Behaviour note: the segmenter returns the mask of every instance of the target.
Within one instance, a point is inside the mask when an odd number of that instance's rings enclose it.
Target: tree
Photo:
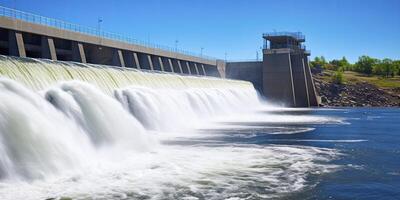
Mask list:
[[[329,65],[326,65],[326,68],[331,70],[335,70],[336,71],[342,69],[342,70],[346,70],[350,69],[350,64],[344,56],[343,55],[342,59],[338,60],[339,59],[334,59],[329,62]]]
[[[315,57],[313,61],[310,62],[311,67],[325,68],[328,63],[327,62],[325,58],[323,57],[325,56],[319,56],[321,57],[316,56],[318,57]]]
[[[346,57],[343,56],[341,60],[339,60],[339,67],[343,69],[347,69],[346,70],[351,68],[351,65],[346,58]]]
[[[344,82],[343,71],[341,70],[337,70],[339,71],[336,71],[333,73],[331,79],[332,77],[332,82],[336,84],[343,84]]]
[[[381,75],[386,78],[390,76],[394,77],[397,73],[398,75],[398,70],[397,63],[396,63],[390,59],[386,58],[385,59],[378,61],[373,67],[373,74],[380,75]]]
[[[373,66],[377,63],[377,59],[372,58],[368,56],[362,55],[364,56],[359,57],[358,61],[355,64],[355,70],[359,72],[364,73],[368,75],[371,75],[372,73]]]
[[[394,69],[395,76],[396,75],[400,75],[400,60],[396,60],[392,62]]]

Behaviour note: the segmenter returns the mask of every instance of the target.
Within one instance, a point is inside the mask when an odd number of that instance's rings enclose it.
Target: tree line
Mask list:
[[[313,61],[310,61],[310,66],[313,67],[322,67],[320,68],[331,70],[343,72],[344,71],[353,71],[361,73],[368,75],[378,75],[386,78],[395,76],[400,74],[400,60],[392,60],[387,58],[383,59],[378,59],[363,55],[358,58],[358,61],[353,64],[348,62],[344,56],[340,59],[334,59],[328,62],[323,56],[315,57]]]

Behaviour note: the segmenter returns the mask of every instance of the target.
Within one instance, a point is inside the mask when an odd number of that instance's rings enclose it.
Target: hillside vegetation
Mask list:
[[[380,60],[368,57],[369,56],[361,56],[357,62],[353,64],[348,63],[344,56],[341,60],[326,61],[323,57],[317,57],[312,61],[310,62],[312,69],[317,90],[321,98],[323,106],[400,106],[400,66],[399,61],[394,61],[387,59]]]

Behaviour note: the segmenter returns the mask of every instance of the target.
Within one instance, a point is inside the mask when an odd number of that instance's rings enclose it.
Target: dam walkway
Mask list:
[[[64,61],[72,61],[86,63],[117,66],[140,69],[160,71],[194,75],[221,77],[225,77],[225,62],[214,58],[181,50],[174,48],[142,42],[138,40],[118,34],[102,31],[98,28],[92,28],[17,10],[0,6],[0,54],[9,56],[39,58]]]

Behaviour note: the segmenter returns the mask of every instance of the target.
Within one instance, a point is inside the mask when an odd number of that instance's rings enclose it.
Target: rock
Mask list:
[[[321,96],[321,99],[323,106],[348,106],[352,107],[357,106],[400,106],[400,88],[397,88],[389,90],[378,88],[375,86],[364,81],[360,82],[352,82],[343,85],[335,84],[324,81],[325,79],[321,76],[330,76],[330,74],[326,72],[322,72],[324,73],[314,74],[313,76],[316,89],[317,93]]]

